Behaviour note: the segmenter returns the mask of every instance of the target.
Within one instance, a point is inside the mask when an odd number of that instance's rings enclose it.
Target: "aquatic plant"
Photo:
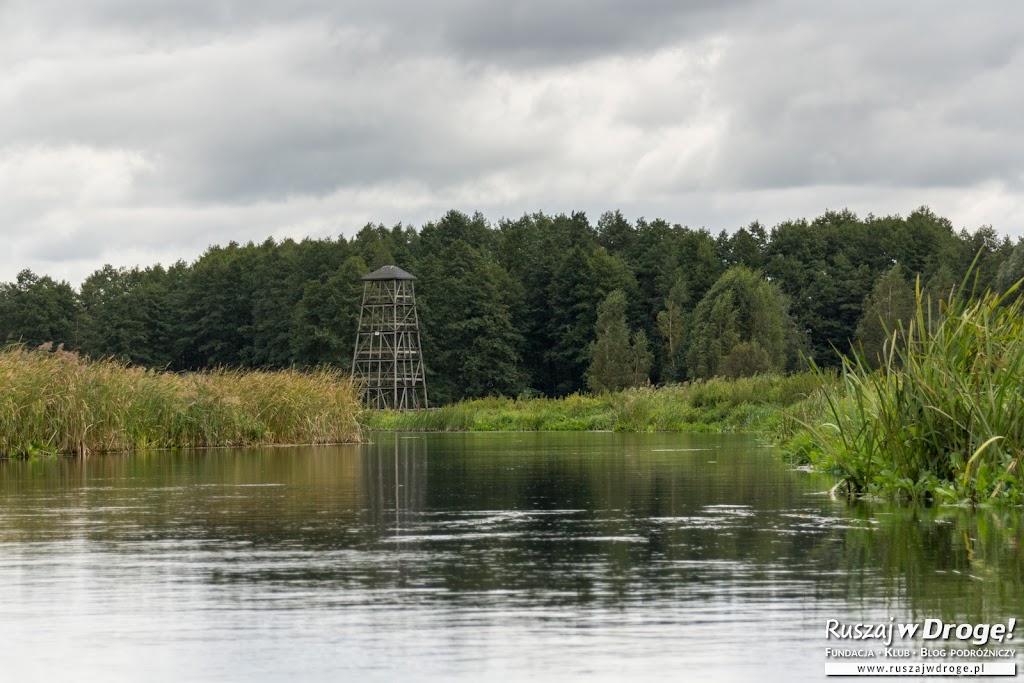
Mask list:
[[[463,401],[432,410],[403,412],[391,411],[366,411],[361,418],[365,426],[373,430],[474,431],[583,431],[587,430],[646,431],[760,431],[783,421],[787,410],[792,410],[818,388],[818,377],[809,372],[790,376],[765,375],[729,380],[719,378],[658,387],[639,387],[591,395],[573,394],[560,398],[487,398]]]
[[[291,370],[267,372],[220,369],[198,373],[174,373],[157,371],[110,360],[89,360],[60,348],[53,350],[46,346],[33,350],[14,346],[0,351],[0,457],[56,453],[77,454],[150,448],[226,446],[347,442],[359,440],[359,395],[349,378],[337,370],[322,367],[306,372]]]
[[[1020,283],[1002,294],[988,292],[972,297],[966,284],[936,304],[928,300],[917,283],[915,319],[888,332],[890,338],[876,370],[862,351],[843,358],[840,383],[825,388],[825,419],[805,422],[810,439],[804,438],[799,445],[808,459],[823,467],[836,469],[851,492],[886,494],[915,500],[1024,502],[1024,474],[1021,463],[1024,424],[1024,302],[1014,297]]]

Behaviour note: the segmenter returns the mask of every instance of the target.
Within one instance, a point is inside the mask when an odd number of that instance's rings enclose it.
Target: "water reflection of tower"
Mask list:
[[[427,456],[426,440],[422,437],[405,437],[397,435],[379,435],[379,440],[367,446],[362,473],[366,504],[367,520],[379,537],[411,535],[418,523],[426,502]]]

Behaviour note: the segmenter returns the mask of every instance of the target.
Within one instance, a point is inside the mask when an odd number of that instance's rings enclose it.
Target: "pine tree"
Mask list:
[[[360,278],[370,271],[361,256],[355,255],[345,260],[333,274],[323,280],[312,280],[305,283],[303,294],[293,313],[293,323],[294,333],[291,339],[291,352],[296,363],[305,366],[324,364],[350,369],[356,336],[363,284]]]
[[[513,324],[511,312],[523,294],[501,266],[460,239],[442,248],[438,255],[432,254],[420,260],[416,274],[420,279],[416,287],[421,323],[421,336],[431,402],[444,403],[465,398],[493,395],[517,395],[526,388],[524,374],[519,367],[522,336]]]

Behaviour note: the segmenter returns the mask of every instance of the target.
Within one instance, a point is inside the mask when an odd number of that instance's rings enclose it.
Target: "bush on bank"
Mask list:
[[[563,398],[487,398],[464,401],[430,410],[404,412],[392,411],[368,411],[362,415],[363,425],[372,430],[447,431],[568,431],[607,430],[641,432],[667,431],[760,431],[771,428],[781,432],[787,423],[784,410],[802,401],[818,387],[819,377],[810,372],[790,376],[766,375],[729,380],[719,378],[657,388],[643,387],[593,395],[574,394]]]
[[[890,331],[891,339],[875,369],[863,353],[844,358],[839,383],[824,383],[824,418],[805,420],[806,431],[789,443],[789,451],[819,467],[836,471],[851,492],[944,502],[983,502],[1024,503],[1024,473],[1021,462],[1024,430],[1024,300],[1014,298],[1019,284],[1004,294],[986,293],[978,298],[956,293],[932,305],[917,287],[915,316],[907,326]]]

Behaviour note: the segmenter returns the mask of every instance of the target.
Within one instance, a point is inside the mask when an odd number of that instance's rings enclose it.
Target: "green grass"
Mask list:
[[[860,355],[844,358],[840,380],[824,390],[822,418],[805,420],[806,432],[791,440],[789,450],[819,467],[835,471],[851,492],[926,501],[1024,503],[1024,472],[1020,463],[1024,441],[1024,312],[1021,300],[1009,301],[1016,289],[1003,296],[987,293],[979,297],[955,296],[933,307],[918,289],[916,318],[906,328],[895,331],[894,340],[877,371]]]
[[[791,376],[766,375],[734,380],[715,379],[656,388],[646,387],[595,395],[574,394],[563,398],[488,398],[468,400],[436,409],[406,412],[388,411],[367,411],[362,416],[363,425],[373,431],[572,431],[605,430],[640,432],[665,431],[770,431],[782,433],[794,422],[786,411],[793,410],[818,388],[818,377],[810,372]]]
[[[222,370],[201,373],[179,374],[149,370],[111,361],[91,361],[65,351],[28,350],[16,347],[0,350],[0,457],[135,450],[145,448],[197,447],[349,442],[360,440],[358,391],[349,379],[336,370],[249,372]]]

